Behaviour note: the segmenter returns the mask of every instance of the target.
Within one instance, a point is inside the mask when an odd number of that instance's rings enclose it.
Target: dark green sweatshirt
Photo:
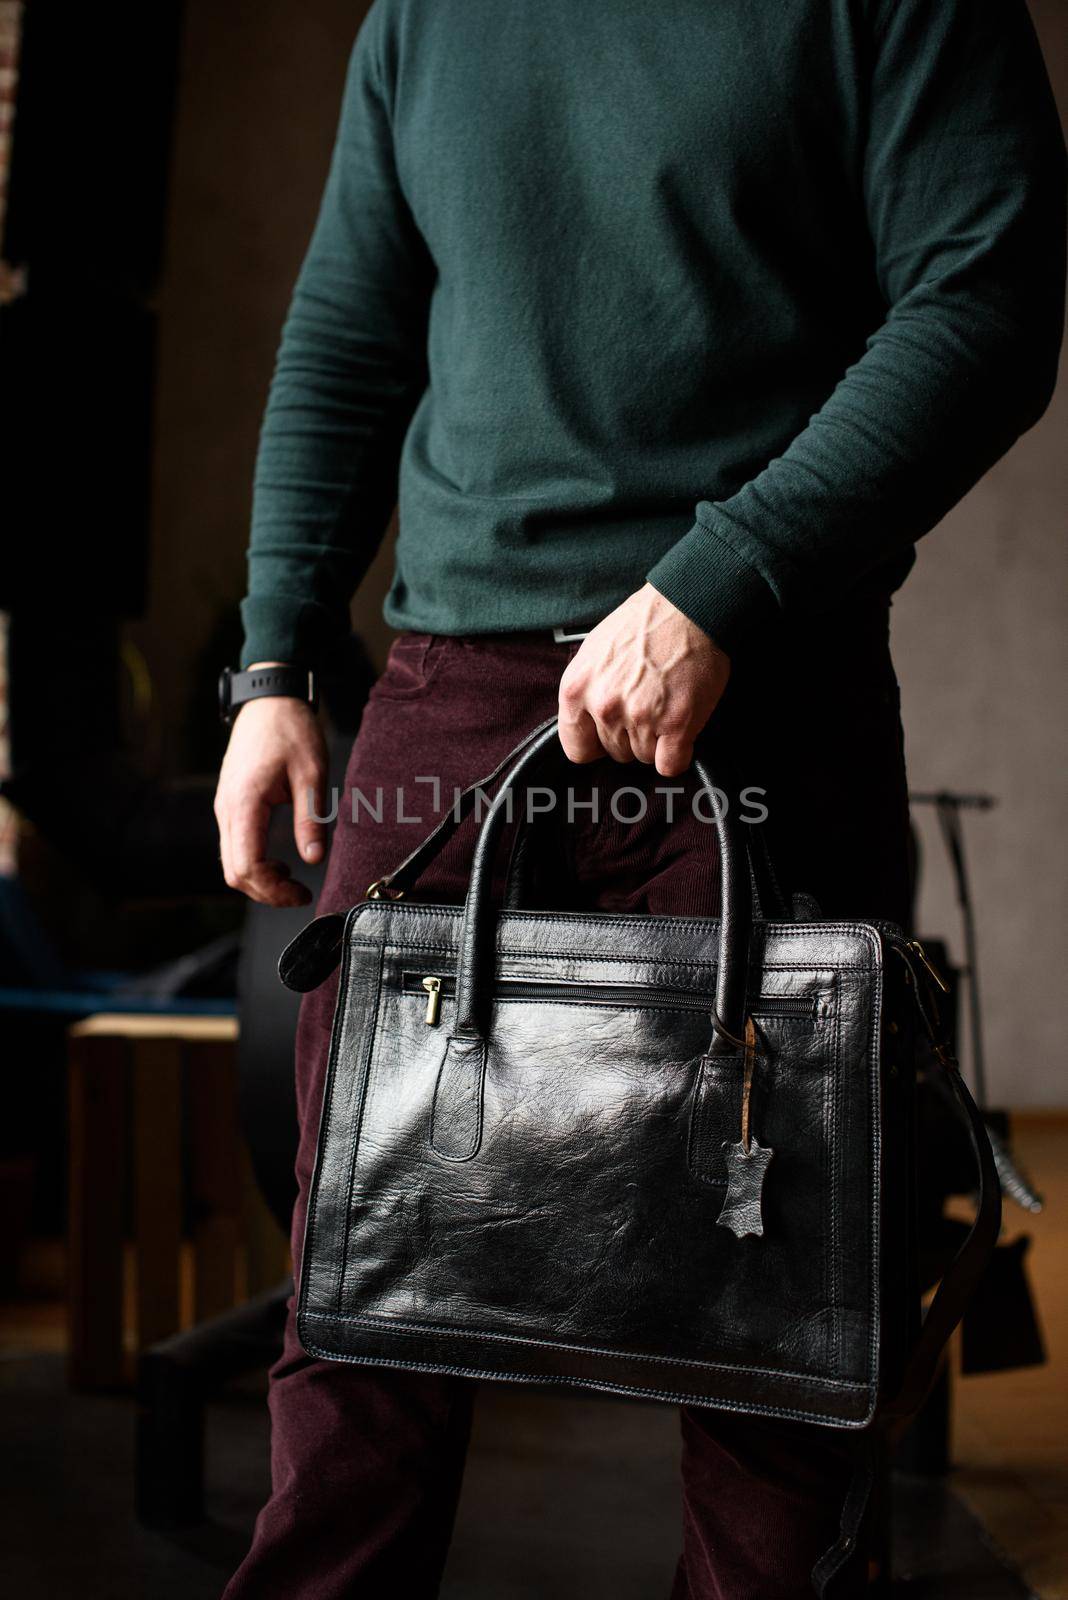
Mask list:
[[[1024,0],[376,0],[355,42],[326,193],[285,324],[257,459],[243,658],[313,661],[348,623],[348,604],[400,499],[397,566],[385,613],[394,626],[449,634],[534,628],[599,619],[647,579],[731,652],[783,614],[815,619],[862,591],[894,589],[912,562],[912,546],[1045,408],[1054,382],[1064,282],[1064,144]]]

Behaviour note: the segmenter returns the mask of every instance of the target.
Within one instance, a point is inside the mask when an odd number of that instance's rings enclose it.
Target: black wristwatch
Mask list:
[[[293,666],[257,668],[243,671],[224,668],[219,678],[219,703],[220,717],[225,724],[231,724],[239,708],[250,700],[268,696],[292,697],[307,702],[314,710],[318,704],[318,695],[314,672],[310,669]]]

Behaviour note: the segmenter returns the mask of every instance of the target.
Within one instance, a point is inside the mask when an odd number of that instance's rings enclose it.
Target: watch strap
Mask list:
[[[253,699],[274,696],[298,698],[316,708],[318,703],[318,692],[313,669],[291,665],[284,665],[241,670],[224,669],[220,679],[220,713],[224,721],[230,722],[242,705]]]

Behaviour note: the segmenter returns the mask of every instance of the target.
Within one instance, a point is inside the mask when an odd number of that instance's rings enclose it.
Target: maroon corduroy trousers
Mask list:
[[[250,1552],[225,1591],[225,1600],[427,1600],[438,1591],[456,1508],[477,1385],[467,1380],[328,1362],[307,1357],[299,1346],[291,1307],[283,1355],[271,1372],[272,1495],[259,1516]],[[707,759],[728,751],[738,788],[761,789],[776,866],[787,888],[815,895],[825,916],[907,918],[907,810],[897,689],[888,652],[886,602],[822,625],[813,636],[779,637],[740,662],[707,732]],[[410,851],[454,800],[455,791],[488,772],[531,727],[555,711],[559,677],[577,648],[540,633],[456,638],[409,634],[398,637],[365,711],[341,793],[319,912],[348,908]],[[833,1430],[740,1418],[706,1409],[682,1409],[683,1542],[671,1600],[801,1600],[812,1594],[810,1569],[835,1538],[850,1469],[843,1438]],[[681,797],[655,793],[671,785],[647,767],[606,762],[576,770],[576,784],[600,789],[600,817],[577,805],[569,845],[572,896],[592,909],[669,914],[717,911],[714,833]],[[292,1251],[298,1269],[336,988],[333,979],[305,998],[300,1015],[296,1063],[300,1140]],[[458,903],[464,899],[474,830],[464,823],[414,890],[414,898]],[[863,1594],[864,1562],[859,1559],[836,1593]]]

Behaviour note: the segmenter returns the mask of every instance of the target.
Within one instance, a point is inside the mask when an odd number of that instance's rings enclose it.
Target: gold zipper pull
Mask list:
[[[425,1017],[426,1025],[436,1025],[439,1019],[441,992],[441,979],[436,976],[427,976],[422,979],[422,987],[428,992],[428,999]]]
[[[921,943],[917,940],[909,941],[910,947],[916,954],[926,970],[941,991],[945,994],[949,994],[949,986],[938,971],[926,953]]]

